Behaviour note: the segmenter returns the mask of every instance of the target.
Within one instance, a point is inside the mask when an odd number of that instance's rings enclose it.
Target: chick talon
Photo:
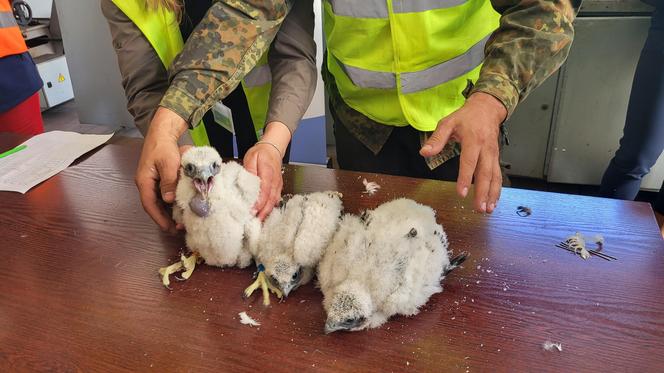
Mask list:
[[[244,290],[244,296],[245,298],[249,298],[253,292],[261,286],[261,281],[259,277],[257,276],[255,281],[248,287]]]
[[[267,281],[267,286],[269,290],[277,296],[280,300],[283,299],[283,294],[281,290],[273,285],[272,284],[270,281]]]
[[[264,278],[265,282],[262,284],[263,292],[263,302],[264,306],[268,306],[270,303],[270,299],[269,292],[270,292],[274,293],[276,297],[280,300],[283,299],[283,295],[281,291],[273,285],[272,284],[265,276]]]
[[[185,280],[189,279],[193,272],[197,263],[199,263],[199,258],[200,258],[198,254],[194,252],[189,257],[185,257],[182,253],[181,256],[181,261],[184,267],[185,271],[185,272],[182,273],[181,277]]]
[[[275,294],[281,300],[283,296],[282,292],[271,283],[263,271],[259,271],[255,281],[251,285],[245,289],[244,294],[244,298],[249,298],[254,291],[260,287],[262,291],[263,297],[263,302],[264,306],[269,306],[270,302],[270,297],[269,295],[270,291]]]
[[[170,286],[170,275],[175,274],[180,271],[184,270],[180,276],[173,276],[178,281],[183,281],[188,280],[195,268],[196,264],[202,261],[200,257],[197,253],[193,253],[188,257],[182,254],[179,261],[168,266],[160,268],[158,271],[162,278],[162,283],[167,289],[172,290]]]
[[[170,284],[170,280],[169,276],[172,274],[176,273],[182,269],[184,264],[180,261],[177,262],[166,267],[161,267],[158,271],[162,278],[162,283],[167,289],[172,290],[169,286]]]
[[[269,291],[264,281],[261,284],[262,291],[263,297],[263,305],[265,306],[269,306],[270,302]]]

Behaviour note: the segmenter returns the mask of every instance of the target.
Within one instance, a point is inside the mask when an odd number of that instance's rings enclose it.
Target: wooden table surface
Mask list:
[[[184,239],[162,233],[143,211],[132,179],[141,145],[132,140],[106,146],[25,194],[0,192],[0,248],[0,370],[5,371],[262,371],[462,371],[568,371],[660,371],[664,370],[664,248],[651,208],[647,204],[504,188],[498,210],[491,216],[471,212],[470,202],[457,199],[452,183],[338,171],[314,167],[288,167],[284,175],[287,194],[333,189],[343,192],[346,211],[354,213],[397,197],[409,197],[435,208],[454,252],[468,251],[471,255],[464,267],[453,272],[445,282],[444,292],[433,296],[417,317],[395,317],[380,329],[349,333],[323,334],[325,317],[319,291],[311,284],[293,293],[286,301],[263,308],[259,295],[244,301],[240,293],[252,280],[253,269],[223,269],[199,266],[189,281],[173,283],[173,292],[163,288],[156,271],[177,257]],[[586,261],[553,246],[575,231],[605,235],[605,252],[620,259],[611,263],[594,257]],[[363,194],[362,178],[378,182],[383,188],[373,196]],[[21,141],[18,137],[0,133],[0,153]],[[263,325],[255,328],[240,324],[238,314],[244,310]],[[563,351],[545,352],[541,345],[546,341],[561,342]],[[534,214],[521,218],[514,212],[519,205],[529,206]]]

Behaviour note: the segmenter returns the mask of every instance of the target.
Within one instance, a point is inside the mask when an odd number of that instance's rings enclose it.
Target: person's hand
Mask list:
[[[138,188],[142,205],[144,209],[148,214],[159,226],[163,231],[175,232],[175,223],[167,212],[163,203],[173,203],[175,196],[175,191],[180,163],[180,152],[177,142],[179,138],[187,129],[187,124],[180,116],[165,108],[159,107],[152,120],[144,142],[135,177],[135,182]],[[161,200],[157,197],[160,193]]]
[[[243,164],[246,170],[259,177],[261,181],[260,193],[254,209],[259,219],[263,221],[269,214],[280,199],[283,185],[283,180],[281,172],[282,160],[283,155],[290,141],[291,136],[290,131],[286,125],[280,122],[271,122],[266,125],[264,133],[261,139],[262,143],[258,143],[248,150],[244,157]]]
[[[441,120],[433,134],[421,149],[420,154],[426,158],[440,153],[451,137],[461,143],[460,167],[457,182],[457,193],[465,198],[475,175],[474,206],[476,211],[492,213],[495,208],[500,195],[502,183],[502,176],[499,161],[499,150],[498,141],[500,126],[507,116],[507,110],[501,102],[489,94],[480,92],[470,95],[463,107]]]

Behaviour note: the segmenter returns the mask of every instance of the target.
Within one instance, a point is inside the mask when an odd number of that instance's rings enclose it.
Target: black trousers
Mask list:
[[[330,109],[334,122],[334,133],[336,142],[337,158],[341,169],[364,172],[371,172],[394,175],[449,181],[456,181],[459,168],[459,157],[454,157],[431,171],[423,157],[418,154],[421,147],[419,133],[415,128],[408,126],[394,128],[388,140],[384,145],[380,152],[376,155],[359,141],[339,120],[334,111]]]
[[[628,200],[634,200],[640,189],[642,178],[648,174],[664,150],[664,5],[659,4],[653,15],[651,26],[636,69],[622,138],[619,147],[604,173],[600,189],[600,194],[605,197]],[[658,212],[664,214],[664,182],[661,187],[653,208]]]

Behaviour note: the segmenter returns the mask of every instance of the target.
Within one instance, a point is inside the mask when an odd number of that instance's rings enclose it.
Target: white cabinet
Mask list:
[[[566,64],[560,73],[558,109],[554,122],[555,130],[552,137],[547,177],[550,182],[598,185],[603,173],[618,147],[625,121],[634,73],[650,24],[650,17],[589,17],[576,19],[576,37]],[[664,173],[664,156],[640,185],[644,189],[659,190]]]
[[[575,22],[575,39],[566,62],[557,74],[550,78],[519,106],[507,125],[511,145],[503,149],[501,158],[511,166],[510,175],[545,179],[550,182],[592,185],[598,185],[605,169],[617,149],[624,125],[634,72],[650,25],[650,16],[592,16],[578,17]],[[648,190],[659,190],[664,176],[664,155],[640,184],[642,188]],[[591,1],[587,4],[599,12],[606,5],[601,1]],[[621,2],[621,6],[638,6],[634,3]]]
[[[59,104],[74,98],[73,90],[65,56],[62,55],[57,57],[47,56],[50,58],[45,60],[36,59],[37,67],[44,84],[42,90],[40,90],[40,104],[42,111]]]

